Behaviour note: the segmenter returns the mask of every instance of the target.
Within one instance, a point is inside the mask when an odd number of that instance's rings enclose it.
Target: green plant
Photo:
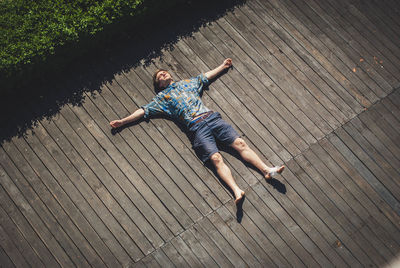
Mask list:
[[[50,58],[53,65],[62,65],[83,53],[92,40],[97,40],[107,38],[107,34],[111,34],[119,30],[115,25],[125,25],[154,9],[159,9],[166,4],[170,6],[179,1],[145,0],[34,0],[0,0],[0,81],[3,86],[18,87],[23,77],[26,82],[45,70]],[[57,57],[58,53],[63,56]]]

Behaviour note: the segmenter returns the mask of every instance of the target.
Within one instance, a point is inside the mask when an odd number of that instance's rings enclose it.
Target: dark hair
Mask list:
[[[160,88],[159,84],[159,80],[157,78],[157,74],[162,71],[166,71],[167,73],[167,70],[163,69],[157,69],[155,73],[153,75],[153,84],[155,92],[157,93],[163,89],[161,88]]]

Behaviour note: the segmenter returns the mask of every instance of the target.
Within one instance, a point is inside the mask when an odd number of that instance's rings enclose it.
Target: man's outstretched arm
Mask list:
[[[130,115],[122,119],[116,120],[111,121],[110,123],[111,127],[115,128],[120,127],[128,123],[134,122],[134,121],[138,120],[143,117],[145,113],[143,108],[140,108]]]
[[[214,78],[219,75],[219,74],[232,66],[232,60],[229,58],[228,58],[224,60],[224,61],[221,65],[216,68],[205,73],[205,75],[209,80]]]

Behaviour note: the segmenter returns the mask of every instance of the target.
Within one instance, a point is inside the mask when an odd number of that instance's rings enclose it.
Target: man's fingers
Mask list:
[[[112,121],[111,120],[110,125],[114,128],[115,128],[119,126],[120,125],[118,121],[116,120]]]
[[[225,68],[229,68],[233,65],[232,64],[231,58],[230,60],[229,58],[225,60],[224,63]]]

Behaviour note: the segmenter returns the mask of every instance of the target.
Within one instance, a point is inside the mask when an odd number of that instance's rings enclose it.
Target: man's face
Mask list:
[[[156,77],[156,81],[158,81],[158,85],[163,89],[167,87],[172,81],[172,78],[170,74],[166,71],[161,71],[157,73]]]

